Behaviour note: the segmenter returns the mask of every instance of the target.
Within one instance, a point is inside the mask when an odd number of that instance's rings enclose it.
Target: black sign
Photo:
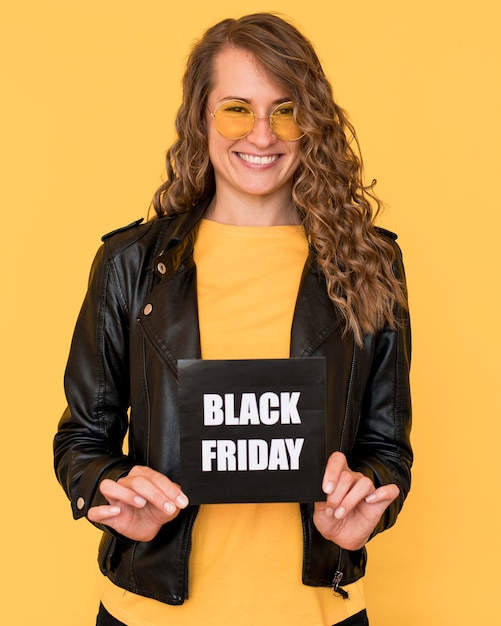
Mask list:
[[[325,358],[292,358],[256,360],[182,360],[178,361],[181,462],[181,486],[192,504],[242,502],[311,502],[325,499],[321,486],[326,458],[325,441]]]

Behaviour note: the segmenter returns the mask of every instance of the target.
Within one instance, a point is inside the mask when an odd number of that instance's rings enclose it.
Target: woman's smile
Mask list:
[[[269,155],[261,156],[255,155],[239,152],[234,152],[239,158],[247,163],[254,165],[259,165],[264,166],[271,165],[277,161],[280,157],[280,155]]]

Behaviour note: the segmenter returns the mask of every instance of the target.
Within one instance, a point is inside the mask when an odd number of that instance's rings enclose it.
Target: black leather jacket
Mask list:
[[[104,237],[92,268],[88,290],[76,326],[65,377],[68,406],[61,419],[54,443],[56,474],[71,501],[74,518],[84,517],[90,507],[104,502],[98,487],[103,478],[119,479],[135,465],[148,465],[177,482],[179,462],[177,395],[177,359],[200,358],[195,264],[192,255],[197,223],[205,210],[205,203],[178,218],[162,218],[143,224],[137,223]],[[410,331],[407,311],[400,311],[401,324],[397,329],[385,328],[376,334],[365,337],[363,348],[356,347],[350,333],[343,335],[340,321],[326,293],[324,280],[311,255],[303,273],[292,326],[290,356],[297,357],[326,356],[327,365],[327,438],[329,451],[340,450],[346,454],[351,468],[369,476],[377,486],[392,482],[400,487],[400,497],[388,508],[374,534],[393,525],[410,487],[410,400],[409,383]],[[150,542],[133,542],[105,528],[99,552],[100,569],[116,584],[128,590],[171,604],[181,604],[188,596],[188,570],[192,529],[199,507],[188,506]],[[304,545],[302,580],[306,585],[325,586],[354,582],[365,573],[366,550],[346,551],[321,536],[312,522],[313,504],[300,504]],[[400,251],[396,243],[398,272],[403,276]],[[122,443],[129,426],[127,454],[122,453]],[[393,242],[396,236],[380,230],[382,236]]]

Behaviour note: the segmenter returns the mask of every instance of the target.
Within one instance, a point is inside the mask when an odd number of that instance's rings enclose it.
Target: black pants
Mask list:
[[[367,614],[365,610],[364,610],[337,624],[337,626],[369,626]]]
[[[124,623],[115,618],[107,612],[104,606],[100,604],[97,618],[96,622],[96,626],[127,626]]]
[[[102,604],[101,604],[99,608],[98,618],[97,616],[96,626],[127,626],[108,613]],[[369,623],[367,617],[366,611],[364,610],[337,624],[336,626],[368,626]]]

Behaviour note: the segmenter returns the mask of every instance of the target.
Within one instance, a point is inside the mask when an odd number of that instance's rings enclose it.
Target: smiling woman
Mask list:
[[[367,625],[363,587],[368,540],[395,523],[410,486],[410,334],[404,273],[396,236],[373,226],[379,203],[362,179],[361,161],[351,147],[355,131],[336,102],[311,43],[294,27],[274,15],[263,13],[220,22],[208,30],[190,53],[183,82],[183,100],[176,119],[177,139],[167,152],[167,178],[153,198],[154,218],[107,235],[95,259],[87,294],[76,327],[65,378],[68,405],[55,438],[55,467],[77,518],[85,516],[105,532],[98,556],[103,579],[99,624],[257,624]],[[242,360],[254,360],[277,380],[275,361],[296,357],[309,370],[320,361],[327,380],[322,393],[320,450],[325,450],[318,475],[306,475],[320,501],[303,503],[293,483],[294,497],[257,503],[239,482],[239,500],[204,499],[201,506],[189,502],[180,476],[180,430],[187,422],[179,396],[181,360],[229,361],[238,381],[243,378]],[[222,438],[223,444],[206,447],[205,465],[215,474],[219,464],[228,474],[265,451],[266,470],[298,469],[303,439],[275,439],[273,445],[260,439]],[[257,405],[257,393],[247,390],[238,421],[279,419],[270,407],[280,404],[280,420],[298,422],[296,388],[287,396],[268,396]],[[122,452],[126,432],[129,438],[127,453]],[[195,383],[187,391],[188,398],[195,395]],[[231,390],[220,396],[230,403]]]

